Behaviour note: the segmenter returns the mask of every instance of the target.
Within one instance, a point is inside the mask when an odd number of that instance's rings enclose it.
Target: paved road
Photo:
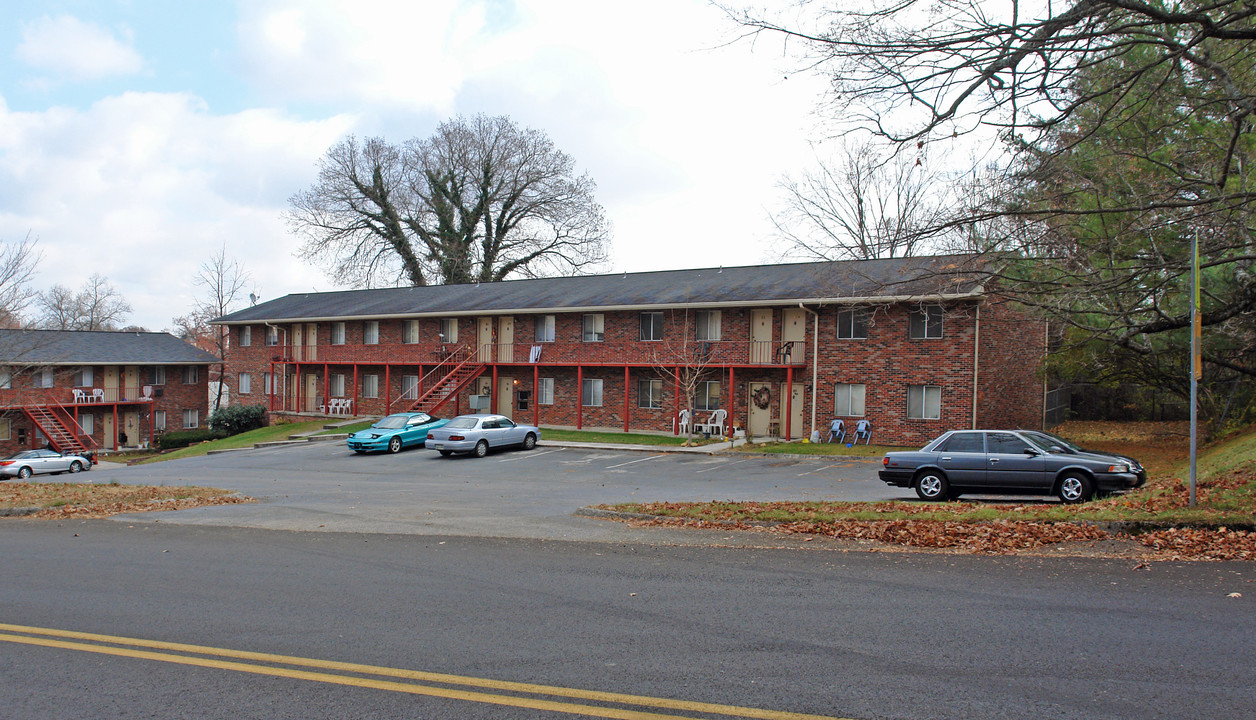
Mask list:
[[[195,718],[561,718],[569,713],[520,707],[526,701],[631,709],[669,717],[728,718],[687,702],[762,708],[759,718],[784,720],[786,711],[849,718],[1077,719],[1250,717],[1256,704],[1251,637],[1254,577],[1249,564],[1156,564],[1145,570],[1117,561],[834,552],[347,533],[296,533],[234,528],[8,519],[1,523],[0,623],[38,628],[21,632],[0,626],[0,716],[14,720],[135,717]],[[606,703],[591,691],[645,696],[630,702]],[[114,639],[66,638],[64,631],[108,634]],[[550,685],[519,693],[504,682]],[[227,656],[229,650],[290,657]],[[155,642],[204,645],[196,652]],[[605,710],[588,710],[589,717],[614,717]],[[329,660],[368,667],[327,666]]]
[[[122,521],[217,525],[289,530],[371,532],[558,539],[635,541],[651,538],[693,538],[693,533],[662,533],[574,515],[578,508],[595,504],[644,501],[883,499],[915,497],[910,491],[889,487],[876,479],[876,458],[806,459],[549,448],[495,453],[484,459],[462,456],[443,458],[433,451],[411,450],[395,455],[354,455],[340,443],[313,443],[242,451],[132,467],[99,468],[81,477],[96,482],[208,485],[239,490],[262,503],[123,517]]]

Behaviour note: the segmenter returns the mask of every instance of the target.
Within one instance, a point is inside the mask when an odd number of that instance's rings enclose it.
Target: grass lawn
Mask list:
[[[314,434],[321,435],[342,434],[346,433],[351,434],[372,426],[376,420],[367,420],[333,429],[326,429]]]
[[[205,455],[212,450],[252,447],[256,443],[286,440],[291,435],[320,429],[327,423],[326,419],[308,422],[284,424],[257,429],[226,438],[204,442],[139,461],[145,463]]]

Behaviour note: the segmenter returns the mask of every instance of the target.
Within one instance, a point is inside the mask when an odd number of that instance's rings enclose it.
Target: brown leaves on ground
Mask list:
[[[99,518],[122,513],[179,510],[205,506],[254,502],[250,498],[217,488],[189,487],[143,486],[115,484],[25,483],[6,483],[0,486],[0,507],[20,508],[33,507],[42,509],[29,516],[42,519]]]
[[[1170,555],[1185,559],[1233,560],[1256,561],[1256,532],[1252,532],[1221,527],[1216,529],[1177,528],[1146,533],[1138,536],[1138,541],[1164,555]]]

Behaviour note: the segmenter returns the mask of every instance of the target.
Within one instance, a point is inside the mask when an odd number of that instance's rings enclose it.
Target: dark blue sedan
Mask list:
[[[357,453],[386,450],[392,453],[396,453],[407,447],[424,447],[428,431],[444,426],[450,420],[434,417],[422,412],[405,412],[386,416],[368,428],[352,434],[347,439],[347,446]]]

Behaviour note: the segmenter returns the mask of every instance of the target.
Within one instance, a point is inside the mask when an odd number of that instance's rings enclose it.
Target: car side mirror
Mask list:
[[[1041,454],[1037,449],[1028,447],[1024,449],[1024,453],[1028,456],[1035,457]]]

